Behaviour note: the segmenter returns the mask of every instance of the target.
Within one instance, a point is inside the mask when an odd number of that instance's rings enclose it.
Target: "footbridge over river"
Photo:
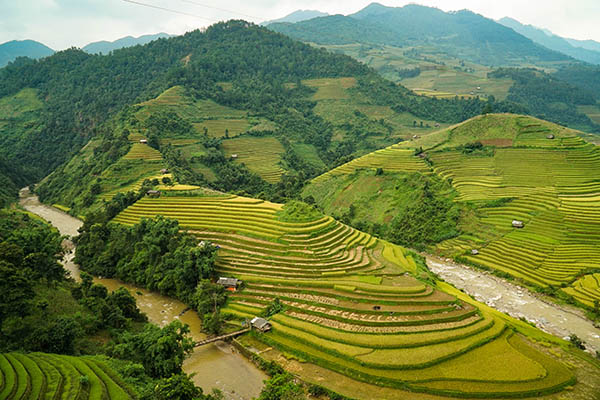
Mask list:
[[[238,331],[211,338],[196,342],[193,347],[198,347],[211,343],[221,340],[238,336],[244,333],[249,332],[251,328],[249,327]]]

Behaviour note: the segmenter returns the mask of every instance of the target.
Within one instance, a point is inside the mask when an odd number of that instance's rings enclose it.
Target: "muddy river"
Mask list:
[[[258,396],[263,386],[263,380],[269,378],[228,344],[223,342],[216,342],[195,349],[191,356],[184,363],[184,371],[189,374],[194,373],[193,381],[207,393],[214,388],[220,389],[228,400],[248,400]],[[128,289],[136,298],[138,306],[148,317],[150,321],[162,327],[177,318],[190,326],[191,336],[195,341],[203,339],[205,335],[201,332],[201,325],[197,314],[193,311],[185,311],[187,307],[181,302],[144,289],[129,285],[114,279],[95,279],[95,281],[104,285],[110,290],[115,290],[122,286]],[[30,194],[28,189],[22,189],[20,195],[20,204],[27,210],[42,217],[56,227],[63,235],[74,236],[78,234],[77,230],[83,225],[81,221],[53,207],[40,203],[37,196]],[[74,247],[72,242],[66,239],[63,245],[72,251],[65,256],[63,264],[74,279],[79,280],[79,267],[73,262],[74,252]]]
[[[524,318],[546,332],[565,339],[571,334],[575,334],[585,342],[589,352],[595,355],[595,350],[600,350],[600,329],[596,328],[591,321],[584,316],[582,311],[574,307],[558,305],[543,299],[525,288],[497,277],[487,272],[456,263],[448,259],[442,259],[426,255],[428,268],[449,283],[458,288],[463,290],[477,300],[516,318]]]

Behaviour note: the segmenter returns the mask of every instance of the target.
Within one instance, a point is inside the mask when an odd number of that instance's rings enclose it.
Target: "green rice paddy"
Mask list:
[[[511,329],[504,320],[478,308],[476,304],[440,290],[414,278],[419,266],[409,251],[354,229],[326,216],[300,222],[285,222],[277,218],[281,205],[255,199],[234,196],[222,197],[169,197],[143,198],[117,216],[114,221],[125,224],[136,224],[141,218],[162,215],[177,219],[183,228],[202,239],[219,246],[217,266],[220,275],[239,277],[245,282],[245,288],[231,295],[223,312],[232,316],[234,324],[259,314],[277,297],[286,309],[271,318],[273,330],[265,334],[253,333],[257,339],[285,353],[343,374],[353,379],[398,389],[452,397],[528,397],[555,392],[575,382],[572,372],[556,361],[536,351]],[[517,364],[521,368],[506,368]]]
[[[235,158],[235,162],[242,163],[251,171],[257,174],[266,181],[270,183],[275,183],[279,181],[284,171],[280,165],[281,157],[285,150],[279,141],[274,137],[255,137],[249,136],[226,140],[222,144],[226,156]]]
[[[136,398],[133,394],[107,365],[93,358],[37,353],[24,354],[20,353],[5,353],[0,355],[0,399],[79,399],[102,400],[121,400]],[[86,377],[88,384],[83,384],[82,377]]]

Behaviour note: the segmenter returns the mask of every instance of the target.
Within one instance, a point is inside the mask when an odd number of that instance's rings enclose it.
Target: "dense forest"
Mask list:
[[[511,78],[515,82],[509,90],[507,100],[524,105],[528,108],[530,114],[549,121],[586,130],[599,131],[600,127],[587,116],[577,111],[577,105],[596,105],[596,97],[592,91],[572,85],[535,68],[500,68],[487,75],[492,78]]]
[[[0,300],[0,352],[15,351],[37,351],[56,354],[77,355],[93,355],[108,363],[135,392],[140,399],[218,399],[212,395],[205,396],[182,371],[182,364],[185,357],[192,349],[192,341],[186,336],[190,329],[177,321],[162,328],[146,323],[146,317],[137,307],[135,299],[124,287],[110,293],[104,286],[94,283],[91,275],[82,272],[80,284],[69,279],[59,260],[63,257],[62,237],[48,225],[24,213],[17,211],[0,210],[0,288],[3,294]]]
[[[579,63],[563,67],[551,75],[556,78],[568,83],[579,88],[587,91],[592,94],[596,100],[600,100],[600,66],[588,65]]]

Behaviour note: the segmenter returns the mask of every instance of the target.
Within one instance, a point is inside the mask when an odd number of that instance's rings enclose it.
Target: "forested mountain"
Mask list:
[[[289,14],[284,17],[273,20],[262,22],[261,25],[268,25],[274,23],[282,23],[286,22],[290,23],[294,23],[315,18],[320,17],[328,16],[329,14],[325,13],[315,10],[298,10]]]
[[[540,70],[529,68],[500,68],[487,75],[494,78],[510,78],[515,82],[509,90],[508,100],[526,106],[533,116],[553,122],[588,130],[598,130],[598,126],[593,123],[589,117],[577,111],[577,106],[595,106],[599,93],[595,93],[583,84],[574,85],[557,78],[562,77],[568,78],[568,74],[564,72],[557,76],[547,74]]]
[[[41,43],[31,40],[15,40],[0,44],[0,68],[15,60],[18,57],[28,57],[34,59],[45,57],[53,54],[55,51]]]
[[[5,113],[7,123],[0,126],[2,150],[8,160],[22,166],[31,182],[40,179],[69,159],[91,138],[97,135],[120,138],[121,130],[130,122],[128,106],[156,97],[168,88],[181,85],[191,99],[209,99],[219,104],[248,112],[274,122],[278,128],[276,134],[314,147],[324,162],[333,165],[338,158],[350,156],[355,150],[348,142],[362,143],[357,136],[347,135],[333,143],[334,130],[332,125],[314,112],[315,102],[310,99],[315,90],[303,84],[303,80],[318,78],[352,77],[357,83],[354,91],[368,104],[391,108],[393,113],[409,113],[411,125],[414,118],[454,123],[480,113],[486,103],[478,99],[452,99],[440,100],[416,95],[402,87],[382,79],[365,66],[346,56],[335,54],[300,43],[261,27],[241,21],[215,24],[204,32],[196,31],[174,38],[156,40],[146,45],[116,50],[108,56],[91,55],[75,48],[63,51],[41,61],[21,60],[0,71],[0,96],[10,109],[23,110],[18,114]],[[497,111],[524,110],[497,101],[494,106]],[[122,119],[106,124],[122,110]],[[349,125],[343,125],[341,129],[360,132]],[[57,178],[55,185],[64,186],[65,179]],[[116,151],[107,158],[119,157]],[[236,186],[232,181],[223,187]]]
[[[388,7],[375,3],[350,16],[335,16],[318,18],[293,24],[286,23],[268,25],[272,29],[301,40],[323,44],[343,44],[358,43],[401,46],[432,46],[441,52],[481,64],[498,66],[516,65],[528,62],[557,62],[570,60],[568,56],[548,49],[496,22],[467,10],[446,13],[438,9],[411,4],[400,8]]]
[[[498,20],[499,23],[508,27],[539,44],[548,48],[565,54],[579,60],[595,64],[600,64],[600,51],[588,49],[578,45],[568,39],[552,34],[531,25],[525,25],[511,18],[506,17]]]
[[[155,40],[162,38],[168,38],[172,36],[164,32],[162,33],[145,35],[138,37],[127,36],[111,42],[109,41],[100,41],[91,43],[83,47],[82,50],[91,54],[107,54],[111,51],[127,47],[130,47],[138,45],[143,45]]]
[[[587,65],[581,64],[573,64],[562,68],[553,74],[553,76],[580,88],[588,91],[595,96],[596,100],[600,100],[600,66]]]

